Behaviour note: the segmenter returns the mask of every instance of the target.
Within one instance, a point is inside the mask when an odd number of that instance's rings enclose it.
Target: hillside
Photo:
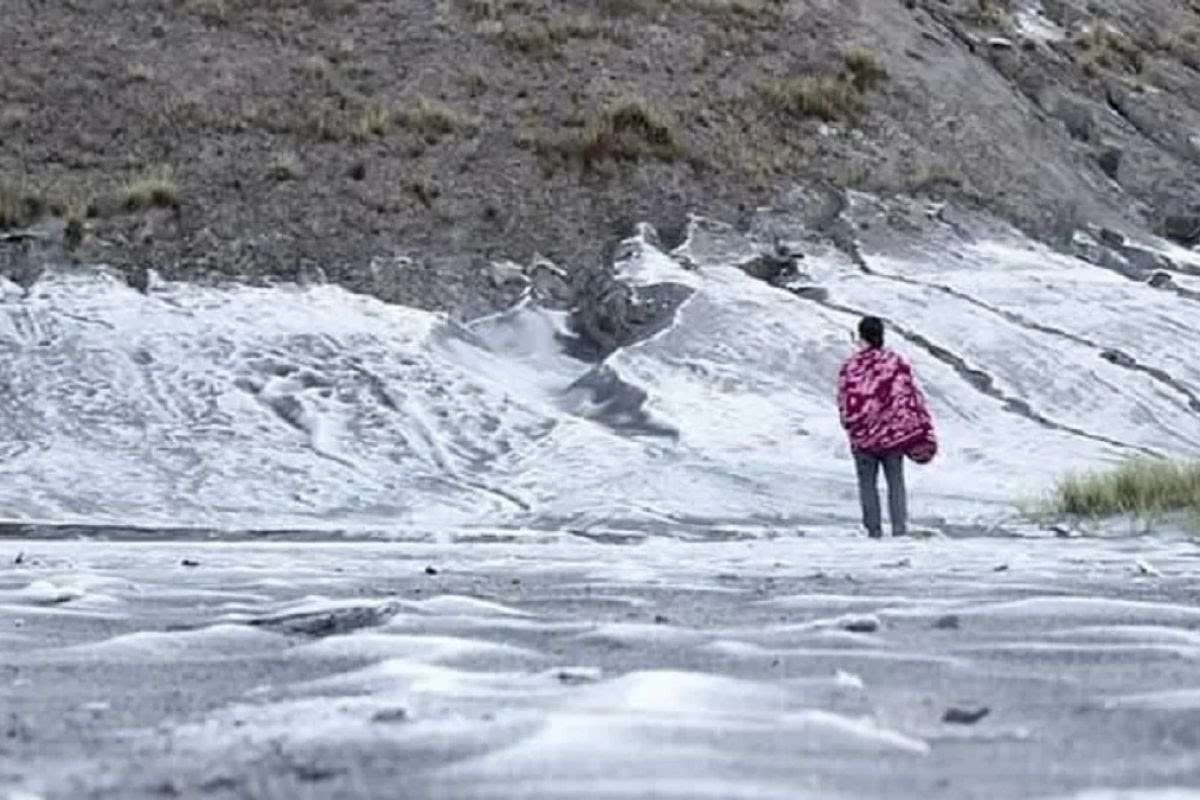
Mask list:
[[[3,0],[0,51],[0,225],[0,269],[25,284],[48,262],[64,258],[119,267],[138,285],[151,267],[167,278],[329,279],[389,301],[471,316],[509,302],[519,291],[488,267],[493,260],[547,257],[579,277],[605,267],[612,243],[644,219],[672,240],[692,211],[736,223],[798,182],[951,199],[993,212],[1045,241],[1059,241],[1082,222],[1170,234],[1188,244],[1200,231],[1200,8],[1180,0],[1021,3],[994,0],[428,0],[401,3],[378,0]]]

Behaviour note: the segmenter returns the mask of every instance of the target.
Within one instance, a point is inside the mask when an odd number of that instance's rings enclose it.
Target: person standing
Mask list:
[[[859,350],[841,366],[838,384],[838,404],[841,423],[848,436],[856,466],[863,522],[870,538],[882,537],[882,524],[877,475],[882,467],[888,487],[889,514],[893,535],[902,536],[907,534],[907,501],[904,473],[905,456],[920,464],[930,463],[937,452],[937,440],[932,418],[909,363],[897,353],[884,347],[884,323],[879,317],[867,316],[860,321],[858,328]]]

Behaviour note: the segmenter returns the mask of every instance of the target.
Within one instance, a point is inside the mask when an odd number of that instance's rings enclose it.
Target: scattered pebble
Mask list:
[[[388,723],[405,722],[409,720],[409,715],[405,708],[395,708],[385,709],[378,711],[371,717],[371,721],[377,723]]]
[[[599,670],[592,668],[579,668],[575,669],[564,669],[558,670],[555,676],[560,683],[567,685],[577,685],[594,683],[599,679],[600,675]]]
[[[1148,562],[1141,558],[1138,558],[1134,560],[1140,574],[1153,577],[1162,577],[1162,573]]]
[[[431,566],[427,566],[424,571],[428,575],[436,575],[440,573],[435,567]]]
[[[879,620],[876,617],[867,615],[868,616],[849,616],[843,619],[841,626],[845,631],[856,633],[872,633],[877,631],[880,626]]]
[[[942,718],[944,723],[969,725],[974,724],[984,718],[990,713],[990,709],[985,706],[980,707],[968,708],[952,707],[946,710]]]
[[[951,614],[940,617],[935,621],[933,626],[935,629],[950,630],[957,630],[960,626],[959,616]]]
[[[667,616],[660,614],[656,614],[654,618],[655,624],[666,624],[670,622],[670,620]]]
[[[1009,570],[1009,564],[1000,564],[993,569],[993,571],[998,573],[1001,572],[1005,572]]]
[[[15,556],[13,563],[16,565],[20,565],[24,563],[25,556],[23,550]]]
[[[180,562],[182,566],[187,567],[198,567],[200,564],[200,562],[196,560],[188,558],[184,558]]]

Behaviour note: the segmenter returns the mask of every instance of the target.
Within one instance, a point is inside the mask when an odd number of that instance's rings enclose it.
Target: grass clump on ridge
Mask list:
[[[1123,514],[1150,514],[1174,512],[1200,512],[1200,462],[1175,462],[1148,458],[1131,460],[1110,471],[1069,476],[1058,483],[1053,498],[1053,508],[1056,512],[1087,517],[1102,517]]]

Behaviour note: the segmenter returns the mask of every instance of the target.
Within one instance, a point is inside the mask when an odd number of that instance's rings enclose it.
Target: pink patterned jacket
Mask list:
[[[899,355],[884,348],[864,348],[846,361],[839,373],[838,401],[841,421],[854,451],[874,455],[902,453],[919,463],[929,463],[937,453],[937,441],[932,418],[909,364]]]

